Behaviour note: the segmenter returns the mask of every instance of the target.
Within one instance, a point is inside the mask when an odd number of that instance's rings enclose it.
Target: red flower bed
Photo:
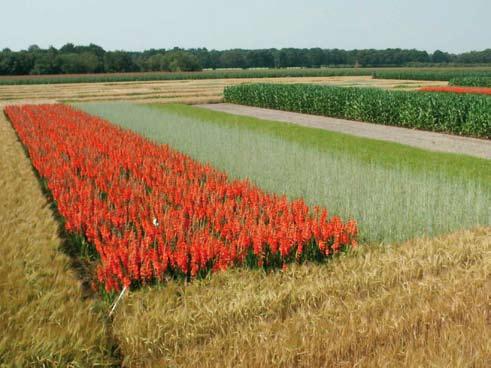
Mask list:
[[[429,86],[430,87],[423,87],[419,89],[420,91],[433,92],[441,92],[473,94],[480,94],[491,95],[491,88],[475,87],[469,87],[447,86],[437,86],[433,87]]]
[[[80,234],[90,244],[94,246],[100,258],[97,268],[97,277],[108,291],[118,291],[123,285],[127,287],[177,276],[190,278],[210,271],[223,270],[231,266],[245,264],[262,267],[280,267],[291,261],[320,260],[344,248],[356,245],[357,224],[353,221],[343,222],[338,216],[329,217],[325,209],[310,209],[302,200],[290,201],[283,197],[265,193],[246,181],[229,180],[225,174],[211,167],[197,162],[165,145],[157,145],[130,131],[124,130],[98,118],[64,105],[7,106],[5,111],[26,148],[37,172],[46,182],[69,233]]]

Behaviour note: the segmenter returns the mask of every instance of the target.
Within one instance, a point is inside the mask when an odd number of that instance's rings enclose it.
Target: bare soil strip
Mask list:
[[[487,140],[444,134],[376,124],[320,116],[253,107],[233,104],[220,103],[218,104],[204,104],[198,106],[212,110],[224,112],[238,115],[249,116],[267,120],[273,120],[297,124],[303,126],[312,127],[349,134],[362,137],[394,142],[428,150],[462,154],[488,159],[491,159],[491,141]]]

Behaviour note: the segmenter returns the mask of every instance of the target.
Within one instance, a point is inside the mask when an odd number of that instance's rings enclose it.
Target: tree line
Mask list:
[[[26,50],[12,51],[7,48],[0,51],[0,75],[57,74],[162,71],[199,71],[203,69],[234,68],[266,68],[342,66],[378,67],[385,66],[413,66],[459,64],[491,64],[491,49],[454,54],[438,50],[433,53],[412,49],[393,49],[377,50],[373,49],[353,50],[311,48],[307,49],[292,48],[247,50],[243,49],[220,50],[209,50],[205,48],[184,49],[180,48],[166,49],[152,49],[141,52],[127,51],[107,51],[97,45],[79,46],[69,43],[58,49],[54,47],[43,49],[34,44]]]

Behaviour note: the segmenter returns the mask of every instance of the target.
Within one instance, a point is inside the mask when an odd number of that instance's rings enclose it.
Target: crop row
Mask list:
[[[375,71],[372,76],[376,79],[388,79],[411,80],[423,80],[446,81],[457,78],[487,78],[491,77],[491,69],[487,68],[477,69],[446,69],[425,70],[395,70]]]
[[[336,117],[375,123],[472,136],[487,138],[491,138],[491,100],[490,96],[468,95],[461,95],[445,93],[394,91],[371,88],[350,88],[301,84],[282,85],[276,84],[243,84],[235,86],[226,87],[224,94],[226,102],[312,114]]]
[[[262,78],[285,77],[320,77],[343,76],[370,76],[375,69],[349,68],[317,68],[307,69],[303,68],[291,69],[259,69],[237,70],[211,70],[199,72],[157,72],[135,73],[112,73],[80,75],[31,76],[10,77],[0,78],[0,85],[46,84],[81,83],[108,82],[147,81],[170,80],[224,79],[239,78]]]
[[[418,90],[425,92],[446,92],[451,93],[470,94],[474,94],[491,95],[491,88],[478,87],[452,86],[426,86],[428,87],[423,87]]]
[[[484,87],[491,88],[491,74],[490,76],[472,77],[468,77],[454,78],[449,81],[449,84],[455,86],[459,86],[480,87]]]
[[[82,241],[94,246],[100,259],[97,268],[97,278],[108,291],[163,280],[168,276],[190,278],[241,264],[268,268],[285,266],[286,262],[323,259],[345,248],[356,245],[357,225],[355,221],[343,222],[337,215],[329,218],[326,209],[316,208],[312,210],[301,200],[289,201],[284,197],[267,194],[246,181],[232,181],[223,173],[207,165],[201,164],[165,145],[157,145],[132,132],[121,129],[105,121],[64,105],[9,106],[5,110],[20,138],[27,149],[33,165],[51,192],[60,214],[64,218],[66,231],[81,237]]]
[[[86,74],[64,75],[36,75],[0,77],[0,85],[47,84],[80,83],[109,82],[145,81],[174,80],[215,79],[248,78],[300,77],[362,76],[368,76],[372,75],[376,78],[387,79],[445,80],[460,77],[468,77],[472,76],[479,77],[491,77],[491,68],[444,68],[440,69],[434,68],[311,68],[251,69],[237,69],[207,70],[200,72],[159,72],[125,73]]]

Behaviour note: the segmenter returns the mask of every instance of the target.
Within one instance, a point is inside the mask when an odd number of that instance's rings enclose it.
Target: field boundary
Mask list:
[[[468,155],[487,159],[491,159],[491,141],[480,139],[412,129],[361,122],[329,117],[255,107],[224,103],[217,104],[206,104],[196,105],[197,107],[244,116],[249,116],[267,120],[273,120],[297,124],[303,126],[323,129],[368,138],[393,142],[427,150]]]

